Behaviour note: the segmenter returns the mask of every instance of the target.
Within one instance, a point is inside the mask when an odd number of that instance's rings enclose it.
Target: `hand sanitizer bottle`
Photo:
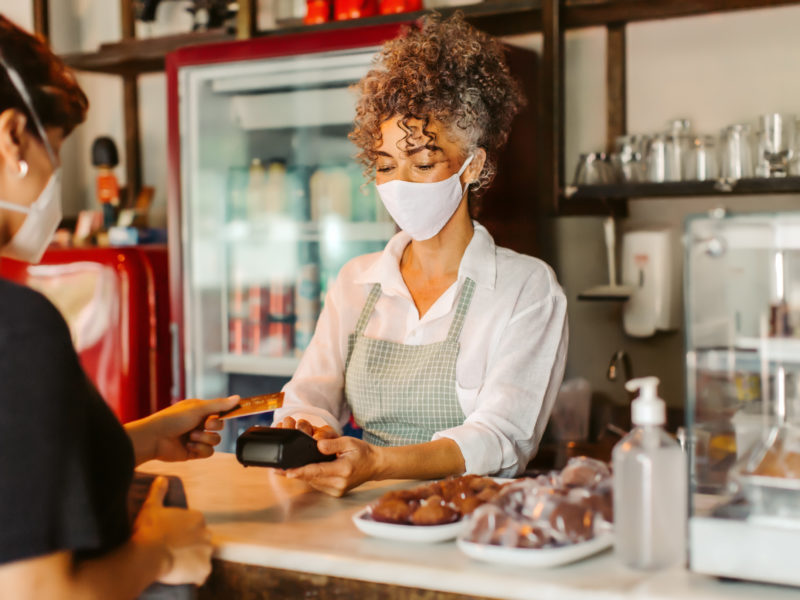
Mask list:
[[[627,566],[638,569],[658,569],[674,565],[685,560],[688,493],[686,457],[677,442],[664,431],[665,413],[665,402],[657,396],[658,377],[646,377],[628,381],[625,388],[632,392],[639,391],[639,396],[632,402],[632,421],[636,428],[614,446],[612,455],[614,480],[615,552]]]

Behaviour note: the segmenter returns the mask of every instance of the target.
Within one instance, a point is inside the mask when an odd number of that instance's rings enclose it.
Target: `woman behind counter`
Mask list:
[[[286,471],[289,477],[300,478],[324,492],[337,496],[368,480],[391,478],[435,478],[464,473],[514,475],[522,471],[537,449],[563,375],[567,343],[566,299],[551,269],[543,261],[496,246],[487,230],[469,216],[496,172],[496,157],[507,138],[512,119],[521,105],[521,95],[504,62],[502,47],[496,40],[470,27],[459,13],[446,20],[428,15],[418,27],[385,44],[373,69],[362,79],[352,140],[360,147],[359,158],[374,175],[380,197],[401,230],[382,252],[358,257],[344,266],[330,289],[313,338],[292,380],[285,387],[285,405],[274,417],[278,426],[299,428],[317,437],[321,452],[337,455],[337,460]],[[351,414],[364,431],[364,440],[339,435]]]
[[[153,581],[171,584],[203,582],[210,571],[211,542],[200,512],[163,506],[167,480],[158,478],[132,527],[128,522],[126,499],[135,465],[153,458],[176,461],[209,456],[219,440],[220,421],[208,416],[236,405],[237,397],[211,401],[187,400],[123,428],[83,372],[63,318],[49,301],[33,290],[0,279],[0,588],[2,597],[17,600],[32,598],[135,598]],[[69,70],[44,44],[0,15],[0,254],[28,262],[39,262],[61,219],[59,151],[63,140],[85,118],[88,102]]]

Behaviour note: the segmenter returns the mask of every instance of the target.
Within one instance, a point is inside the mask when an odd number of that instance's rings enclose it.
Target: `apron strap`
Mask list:
[[[457,307],[448,333],[447,340],[457,340],[460,336],[468,309],[476,286],[475,282],[471,278],[466,278],[460,294]]]
[[[358,337],[362,334],[370,318],[375,305],[381,293],[381,283],[375,283],[370,292],[357,322],[354,334],[355,333]]]

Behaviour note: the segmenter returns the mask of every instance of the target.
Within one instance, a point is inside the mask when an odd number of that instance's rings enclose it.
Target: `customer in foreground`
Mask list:
[[[154,581],[171,584],[201,583],[210,571],[211,543],[200,512],[163,506],[167,485],[165,478],[157,479],[132,526],[127,519],[127,496],[135,465],[153,458],[172,461],[208,457],[220,439],[221,422],[212,416],[235,405],[238,397],[208,401],[187,400],[123,428],[81,369],[66,323],[54,306],[41,293],[0,279],[0,596],[14,600],[78,598],[97,599],[136,598]],[[85,117],[88,101],[70,72],[42,41],[23,31],[0,15],[0,254],[33,263],[39,262],[61,219],[59,151],[63,140]]]

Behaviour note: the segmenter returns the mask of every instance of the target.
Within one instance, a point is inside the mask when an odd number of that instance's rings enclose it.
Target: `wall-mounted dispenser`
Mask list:
[[[680,261],[673,255],[676,241],[674,231],[666,229],[630,231],[624,234],[622,253],[622,281],[633,290],[623,309],[623,321],[624,331],[629,335],[636,337],[645,337],[653,335],[658,331],[665,331],[677,329],[679,325],[681,284],[680,275]]]

